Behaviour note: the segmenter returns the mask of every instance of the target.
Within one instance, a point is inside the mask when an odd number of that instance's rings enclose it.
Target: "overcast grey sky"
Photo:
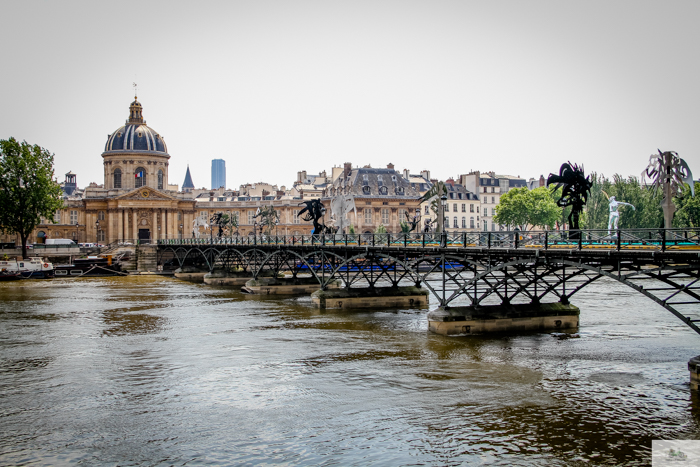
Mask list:
[[[210,186],[210,159],[226,159],[228,187],[259,181],[290,186],[300,169],[314,174],[345,162],[382,168],[391,161],[397,169],[428,170],[440,180],[476,169],[529,177],[556,172],[563,161],[582,163],[587,171],[639,175],[656,149],[677,151],[700,175],[699,1],[331,1],[267,1],[129,2],[0,0],[4,20],[0,29],[2,111],[0,115],[0,135],[36,143],[54,152],[59,181],[68,170],[77,173],[79,186],[104,181],[101,155],[108,135],[125,123],[135,80],[147,124],[164,136],[170,155],[170,183],[182,184],[188,162],[196,187]]]

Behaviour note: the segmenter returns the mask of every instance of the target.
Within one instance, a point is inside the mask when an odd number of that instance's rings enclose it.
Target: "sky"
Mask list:
[[[387,0],[131,2],[0,0],[3,21],[0,30],[0,53],[2,57],[0,139],[14,138],[40,145],[55,154],[55,170],[60,182],[67,171],[76,173],[79,186],[104,180],[101,154],[108,136],[125,123],[136,84],[146,123],[164,137],[170,154],[169,182],[182,185],[188,163],[195,186],[209,188],[212,158],[226,160],[228,188],[259,181],[290,187],[302,169],[313,175],[346,162],[362,166],[431,171],[431,176],[442,180],[475,170],[536,178],[557,171],[564,161],[582,164],[587,172],[640,176],[656,149],[676,151],[700,175],[700,37],[698,1],[515,1]]]

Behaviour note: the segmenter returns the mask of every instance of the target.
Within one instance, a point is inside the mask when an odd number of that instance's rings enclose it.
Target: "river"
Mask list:
[[[318,311],[308,297],[279,299],[249,297],[231,289],[211,287],[158,276],[133,276],[122,278],[32,280],[0,284],[0,465],[166,465],[493,466],[651,465],[651,439],[697,439],[700,435],[700,402],[689,390],[687,360],[700,353],[700,337],[655,303],[620,285],[604,279],[575,295],[571,302],[581,307],[580,337],[560,338],[544,333],[505,337],[443,337],[427,332],[426,310]]]

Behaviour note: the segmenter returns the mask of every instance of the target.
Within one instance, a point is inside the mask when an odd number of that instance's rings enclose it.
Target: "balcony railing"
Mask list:
[[[158,240],[158,245],[244,245],[350,247],[458,248],[503,249],[555,249],[584,250],[588,249],[639,250],[647,249],[664,251],[669,250],[700,249],[700,229],[629,229],[609,231],[604,230],[524,231],[433,233],[410,233],[352,234],[318,235],[267,235],[176,239]]]

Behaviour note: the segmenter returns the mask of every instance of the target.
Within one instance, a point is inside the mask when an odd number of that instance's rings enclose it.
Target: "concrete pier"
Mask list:
[[[260,295],[287,295],[310,294],[320,289],[320,284],[314,277],[296,278],[286,278],[260,277],[257,279],[249,279],[240,290],[246,293]],[[336,280],[328,285],[329,288],[336,288],[340,287],[342,281]]]
[[[312,301],[316,307],[323,309],[330,308],[394,308],[398,307],[405,308],[421,307],[428,304],[428,290],[412,286],[410,287],[385,287],[363,288],[344,288],[325,290],[318,290],[311,295]]]
[[[208,285],[233,286],[239,287],[245,285],[248,281],[252,279],[252,274],[249,272],[231,272],[215,270],[214,272],[208,273],[203,276],[203,282]]]
[[[700,356],[697,356],[690,359],[688,363],[688,367],[690,374],[690,387],[691,391],[700,391],[700,376],[697,371],[700,371]]]
[[[494,305],[474,307],[457,307],[445,309],[439,309],[428,313],[429,331],[448,336],[531,331],[550,331],[575,330],[579,324],[579,309],[575,305],[558,303],[543,304]]]

